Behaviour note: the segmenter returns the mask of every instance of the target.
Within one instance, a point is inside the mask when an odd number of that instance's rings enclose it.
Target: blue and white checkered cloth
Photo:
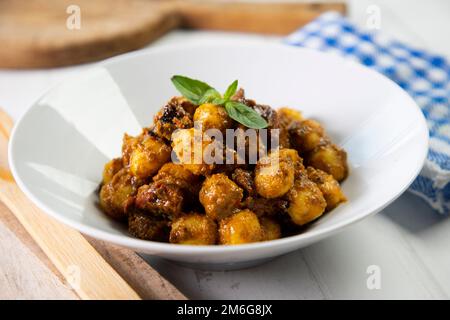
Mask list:
[[[394,81],[410,94],[421,108],[427,120],[430,136],[430,145],[426,162],[418,178],[414,181],[409,190],[424,199],[435,209],[441,213],[450,213],[450,78],[450,66],[444,57],[411,47],[403,43],[385,37],[379,32],[362,30],[356,27],[345,18],[333,11],[322,15],[318,18],[286,38],[285,42],[291,45],[302,46],[335,53],[357,61],[382,73]]]

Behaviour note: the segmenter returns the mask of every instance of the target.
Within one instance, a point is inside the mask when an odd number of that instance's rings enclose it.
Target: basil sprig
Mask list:
[[[266,128],[268,125],[267,121],[253,109],[242,103],[230,100],[236,92],[238,87],[238,81],[236,80],[229,86],[223,96],[215,89],[204,82],[179,75],[176,75],[171,78],[172,83],[183,96],[196,105],[200,105],[206,103],[211,103],[224,106],[225,109],[229,117],[249,128],[258,129]]]

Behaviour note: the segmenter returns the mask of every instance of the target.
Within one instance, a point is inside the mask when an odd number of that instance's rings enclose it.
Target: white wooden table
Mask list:
[[[245,270],[225,272],[210,272],[187,269],[154,257],[145,257],[149,262],[190,298],[204,299],[319,299],[410,298],[450,298],[450,219],[434,212],[421,200],[410,194],[406,193],[382,212],[350,227],[338,235],[255,268]],[[382,31],[415,45],[450,57],[450,1],[442,0],[429,1],[385,0],[352,0],[350,4],[350,18],[360,25],[365,25],[367,17],[367,7],[375,3],[381,10],[381,25]],[[10,71],[0,70],[0,105],[16,119],[25,111],[27,107],[49,87],[63,78],[90,66],[89,65],[48,70],[24,71]],[[277,38],[207,32],[195,32],[177,31],[168,35],[152,46],[168,43],[186,43],[194,41],[220,41],[225,38],[258,39],[265,41],[278,41]],[[370,275],[366,272],[371,265],[380,269],[381,289],[369,289],[366,282]],[[9,292],[14,292],[17,282],[13,283],[7,280],[21,277],[12,273],[17,270],[5,270],[0,266],[3,275],[0,279],[1,285],[10,285]],[[58,297],[58,292],[49,293],[52,287],[47,287],[41,297]],[[0,227],[0,239],[8,237]],[[35,299],[40,296],[34,292],[27,296]]]

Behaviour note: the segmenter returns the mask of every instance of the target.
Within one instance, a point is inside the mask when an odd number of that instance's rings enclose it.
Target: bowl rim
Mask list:
[[[261,40],[241,41],[232,41],[226,40],[219,43],[213,43],[167,44],[127,53],[107,59],[90,66],[88,70],[105,67],[144,55],[161,53],[174,50],[196,49],[206,47],[217,49],[221,47],[228,47],[230,44],[254,48],[262,48],[272,47],[277,50],[296,51],[303,51],[324,56],[328,59],[334,59],[339,63],[347,64],[351,68],[363,70],[389,82],[404,94],[414,106],[420,120],[417,125],[421,131],[422,139],[420,144],[422,148],[418,154],[415,167],[406,183],[384,203],[378,203],[361,211],[356,215],[346,220],[338,222],[330,226],[317,230],[308,231],[295,235],[273,240],[237,245],[183,245],[145,240],[134,238],[128,235],[118,235],[66,218],[41,201],[38,197],[34,195],[23,180],[15,165],[15,159],[16,133],[22,122],[38,102],[60,84],[83,73],[86,69],[81,70],[75,74],[70,74],[51,86],[31,104],[16,122],[10,136],[8,147],[8,160],[11,172],[18,186],[33,203],[46,214],[86,235],[125,247],[130,247],[143,252],[147,251],[162,252],[170,254],[195,255],[200,253],[204,254],[244,252],[281,248],[288,246],[294,247],[303,242],[312,243],[325,237],[330,236],[363,219],[382,210],[404,193],[419,174],[424,163],[428,152],[429,134],[426,121],[417,103],[403,89],[390,79],[379,73],[354,61],[332,54],[308,48],[294,46],[281,43],[274,43]]]

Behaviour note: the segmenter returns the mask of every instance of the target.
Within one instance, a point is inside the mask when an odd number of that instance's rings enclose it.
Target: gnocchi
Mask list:
[[[172,97],[154,117],[151,125],[136,136],[124,135],[121,155],[105,164],[99,193],[99,204],[105,214],[127,224],[130,235],[145,240],[167,242],[182,245],[235,245],[274,240],[300,232],[301,228],[333,210],[347,200],[340,183],[349,175],[346,152],[332,142],[319,122],[307,118],[299,111],[286,107],[275,110],[245,97],[244,90],[240,89],[227,97],[241,108],[253,110],[255,114],[266,122],[267,129],[278,129],[278,146],[272,142],[264,146],[259,138],[252,146],[251,138],[245,135],[246,126],[217,99],[214,103],[197,101],[183,97]],[[222,134],[227,129],[239,129],[233,139],[245,141],[242,155],[237,148],[215,138],[202,139],[210,128]],[[211,163],[205,160],[204,151],[214,145],[222,144],[223,150],[213,155],[224,160],[228,153],[233,163]],[[272,130],[267,137],[274,137]]]

